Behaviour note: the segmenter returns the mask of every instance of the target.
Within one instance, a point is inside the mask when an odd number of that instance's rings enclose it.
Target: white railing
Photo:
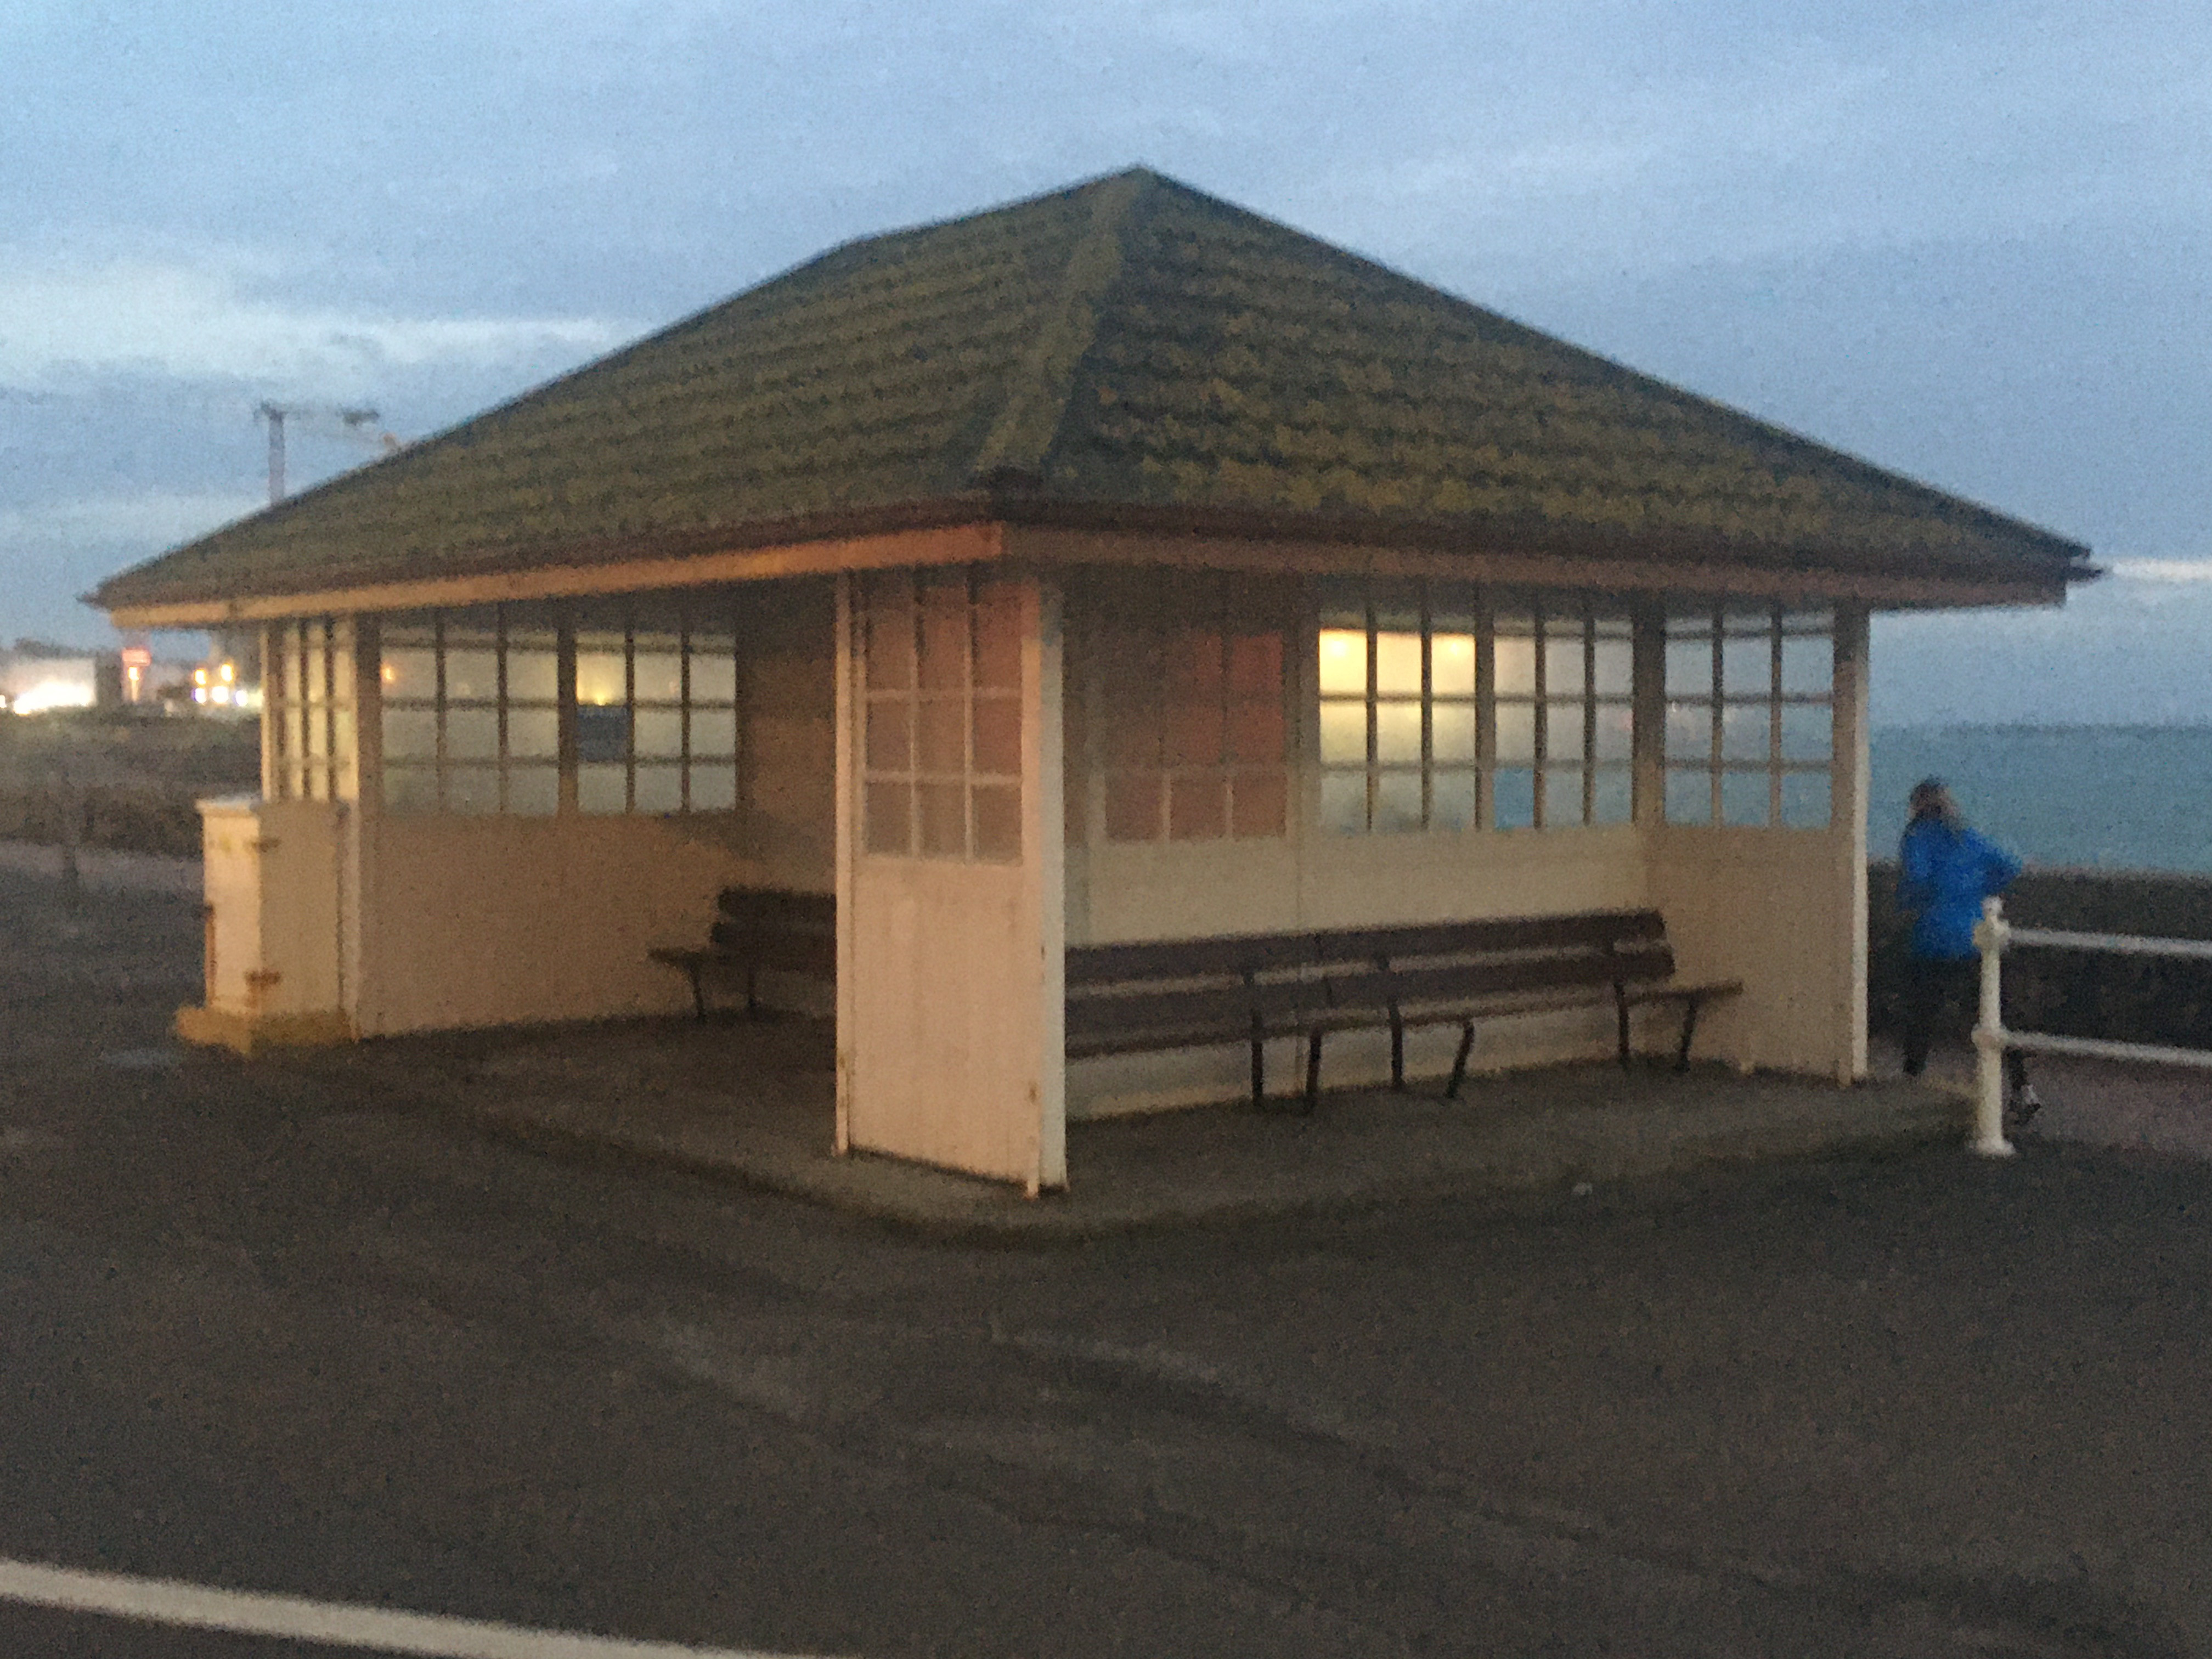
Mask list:
[[[1979,1017],[1972,1036],[1978,1058],[1973,1151],[1986,1156],[2010,1156],[2015,1150],[2003,1134],[2003,1055],[2007,1050],[2212,1068],[2212,1051],[2006,1030],[2002,1018],[2001,960],[2008,948],[2044,946],[2118,954],[2212,961],[2212,942],[2016,927],[2004,920],[2001,899],[1988,897],[1973,937],[1981,956]]]

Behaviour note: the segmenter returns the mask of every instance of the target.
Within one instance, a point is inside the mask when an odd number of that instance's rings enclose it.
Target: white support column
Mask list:
[[[1869,817],[1870,775],[1869,729],[1869,633],[1868,611],[1860,606],[1839,610],[1835,618],[1831,823],[1841,868],[1835,872],[1836,884],[1844,901],[1848,948],[1838,952],[1837,1081],[1844,1087],[1868,1076],[1869,872]]]

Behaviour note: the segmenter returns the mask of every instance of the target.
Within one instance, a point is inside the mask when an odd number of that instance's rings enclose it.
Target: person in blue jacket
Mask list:
[[[1904,1048],[1905,1071],[1917,1077],[1924,1067],[1937,1024],[1948,1006],[1957,1001],[1971,1011],[1978,1006],[1979,959],[1973,935],[1985,897],[2002,893],[2021,871],[2021,860],[1967,825],[1942,781],[1930,777],[1916,785],[1910,796],[1911,818],[1900,842],[1897,901],[1899,910],[1912,915]],[[2006,1050],[2010,1118],[2014,1127],[2026,1122],[2042,1104],[2027,1079],[2025,1058],[2017,1050]]]

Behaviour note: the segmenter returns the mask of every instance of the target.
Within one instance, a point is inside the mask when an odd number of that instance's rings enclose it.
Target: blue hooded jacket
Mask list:
[[[1921,959],[1960,960],[1978,955],[1972,937],[1984,897],[2002,893],[2021,872],[2020,860],[1978,832],[1932,814],[1912,822],[1900,842],[1898,907],[1917,913],[1910,944],[1911,955]]]

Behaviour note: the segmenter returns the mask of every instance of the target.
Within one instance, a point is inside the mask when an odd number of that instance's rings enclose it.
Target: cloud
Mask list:
[[[306,388],[322,397],[357,396],[392,368],[484,367],[587,355],[609,348],[631,331],[624,325],[591,317],[425,317],[359,310],[269,294],[270,263],[250,255],[226,252],[195,260],[116,258],[82,266],[17,255],[0,263],[0,382],[27,387],[64,386],[115,373],[240,380],[269,387]]]
[[[154,492],[127,495],[80,499],[0,509],[0,553],[53,544],[112,546],[137,544],[154,551],[216,528],[266,505],[265,497],[238,492]]]
[[[2172,558],[2137,558],[2112,560],[2107,568],[2112,578],[2122,580],[2157,584],[2212,582],[2212,557],[2191,559]]]

